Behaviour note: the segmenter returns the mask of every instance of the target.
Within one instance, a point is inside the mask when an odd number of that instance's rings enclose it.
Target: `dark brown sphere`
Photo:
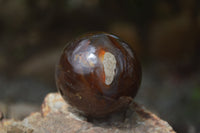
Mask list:
[[[141,68],[135,54],[129,46],[129,45],[121,40],[116,36],[111,34],[103,33],[98,33],[96,34],[87,34],[78,38],[73,41],[68,43],[64,49],[62,53],[58,64],[56,67],[56,81],[57,87],[61,94],[64,99],[73,107],[74,107],[84,114],[88,116],[97,117],[103,117],[108,115],[119,110],[129,104],[136,94],[139,88],[141,80]]]

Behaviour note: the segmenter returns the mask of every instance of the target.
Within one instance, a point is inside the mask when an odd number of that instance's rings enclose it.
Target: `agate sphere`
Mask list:
[[[59,91],[62,96],[71,106],[75,108],[82,113],[87,116],[96,117],[102,117],[106,116],[123,108],[127,107],[127,106],[137,94],[140,85],[141,79],[141,67],[139,62],[135,54],[130,46],[118,37],[114,35],[106,33],[93,33],[89,34],[86,34],[77,38],[66,45],[62,52],[58,63],[56,66],[56,84]]]

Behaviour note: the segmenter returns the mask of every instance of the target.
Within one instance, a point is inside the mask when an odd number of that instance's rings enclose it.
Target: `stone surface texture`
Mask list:
[[[37,112],[33,113],[21,121],[17,121],[12,119],[0,119],[0,133],[176,133],[172,128],[167,122],[162,120],[154,114],[134,102],[132,103],[126,113],[127,114],[114,114],[108,118],[100,120],[90,120],[90,122],[83,116],[78,115],[62,98],[59,93],[51,93],[46,96],[41,108],[41,112]]]

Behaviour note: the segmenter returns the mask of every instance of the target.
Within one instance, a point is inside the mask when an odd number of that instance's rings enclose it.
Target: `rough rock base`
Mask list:
[[[41,112],[34,113],[27,117],[22,121],[8,120],[4,119],[0,120],[0,133],[175,133],[171,126],[166,122],[162,120],[154,114],[135,103],[131,104],[126,114],[121,113],[117,114],[114,114],[107,119],[97,120],[94,119],[89,122],[86,118],[75,113],[72,113],[73,109],[66,103],[58,93],[51,93],[46,96],[42,106]]]

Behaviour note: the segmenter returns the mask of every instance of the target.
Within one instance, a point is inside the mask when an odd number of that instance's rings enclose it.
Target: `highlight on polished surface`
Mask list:
[[[56,66],[56,81],[57,87],[62,96],[70,105],[78,110],[83,114],[87,116],[96,117],[103,117],[127,107],[130,103],[137,93],[141,80],[141,68],[135,54],[129,45],[114,35],[106,33],[96,33],[94,34],[86,34],[68,43],[64,49]]]

